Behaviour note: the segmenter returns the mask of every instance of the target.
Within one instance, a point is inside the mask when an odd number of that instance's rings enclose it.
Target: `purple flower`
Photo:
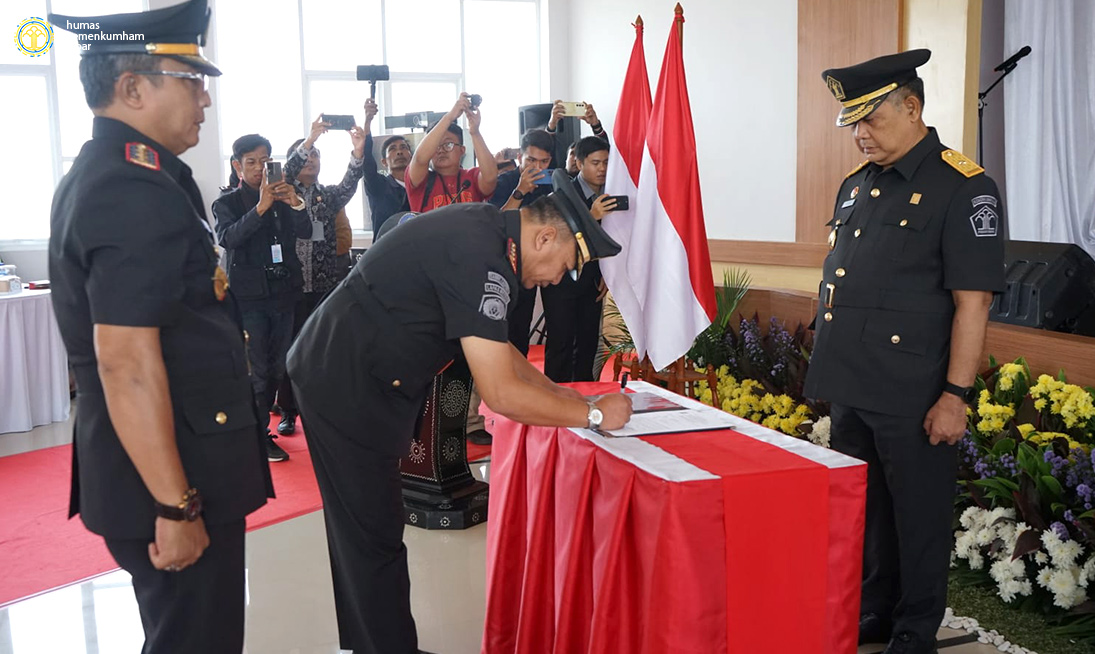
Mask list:
[[[1055,522],[1050,525],[1050,530],[1054,532],[1061,540],[1066,541],[1070,539],[1070,536],[1066,525],[1060,522]]]
[[[1075,522],[1074,514],[1073,514],[1071,510],[1066,510],[1063,515],[1064,519],[1069,522]]]

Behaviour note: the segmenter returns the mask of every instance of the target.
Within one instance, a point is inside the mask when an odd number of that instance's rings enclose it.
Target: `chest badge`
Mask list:
[[[908,204],[914,205],[918,205],[922,197],[922,193],[912,193],[911,197]]]
[[[135,142],[131,142],[126,144],[125,156],[127,161],[134,164],[153,170],[161,170],[158,153],[143,143]]]
[[[831,252],[835,248],[837,237],[837,227],[834,227],[830,232],[828,236],[828,247]]]
[[[856,198],[859,192],[859,186],[855,186],[852,190],[849,197],[853,199]]]
[[[508,260],[515,275],[517,272],[517,247],[515,242],[511,237],[508,241]]]
[[[224,269],[218,265],[213,276],[213,287],[215,295],[218,301],[223,301],[225,298],[227,290],[229,286],[228,278]]]

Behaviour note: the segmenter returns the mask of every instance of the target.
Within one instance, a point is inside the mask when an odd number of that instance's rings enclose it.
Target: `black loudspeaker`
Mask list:
[[[570,117],[564,117],[559,120],[554,137],[555,141],[555,149],[552,155],[552,167],[566,168],[567,153],[571,144],[577,142],[580,138],[580,126],[578,118]],[[530,129],[545,129],[550,119],[553,103],[543,103],[519,107],[519,138]]]
[[[996,296],[990,310],[990,319],[999,322],[1095,337],[1095,260],[1080,247],[1074,244],[1010,241],[1005,245],[1005,292]]]

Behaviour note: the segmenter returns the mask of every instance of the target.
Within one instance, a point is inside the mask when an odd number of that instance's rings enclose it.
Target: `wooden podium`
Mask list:
[[[427,529],[465,529],[487,520],[488,485],[473,478],[467,463],[465,432],[472,377],[466,362],[461,357],[435,377],[419,418],[409,455],[401,460],[400,467],[403,480],[403,494],[406,524]]]

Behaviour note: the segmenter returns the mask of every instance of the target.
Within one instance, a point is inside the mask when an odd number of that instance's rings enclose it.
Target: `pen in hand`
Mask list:
[[[628,372],[624,371],[621,378],[621,384],[620,393],[626,393],[626,387],[628,379]]]

